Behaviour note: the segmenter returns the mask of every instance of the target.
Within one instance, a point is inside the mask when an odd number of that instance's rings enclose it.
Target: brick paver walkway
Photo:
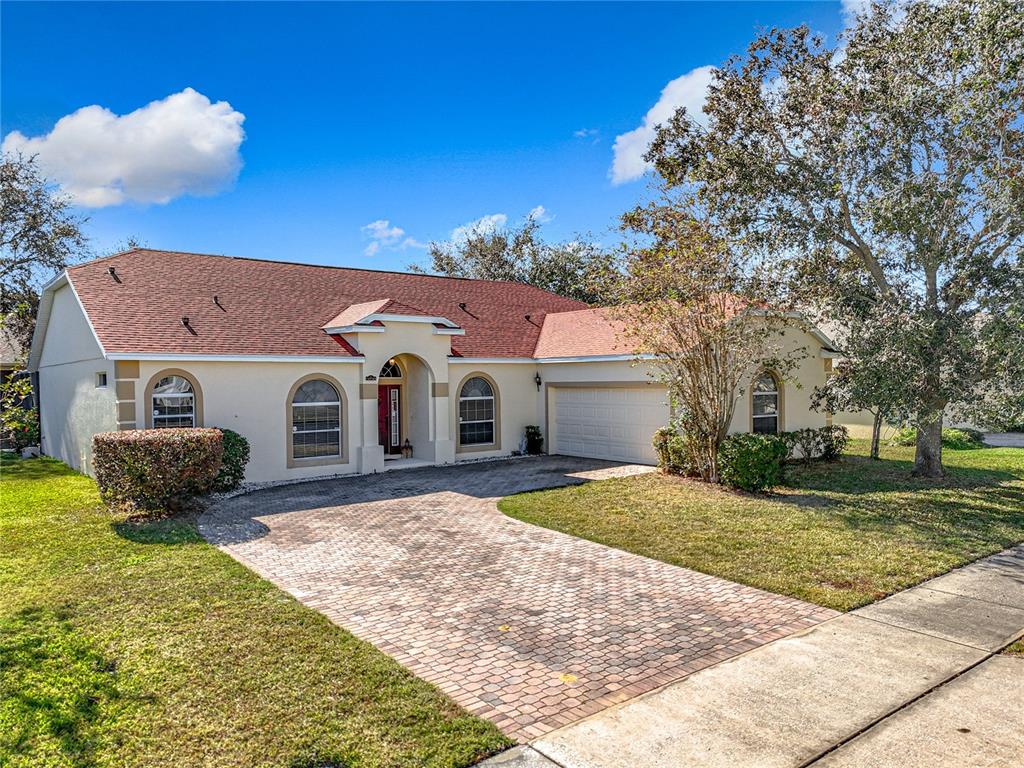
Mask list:
[[[494,500],[510,493],[638,472],[639,468],[581,459],[546,457],[457,467],[418,469],[279,487],[221,502],[200,519],[201,534],[311,607],[392,656],[474,713],[489,719],[514,738],[531,738],[836,614],[826,609],[515,521],[497,511]]]

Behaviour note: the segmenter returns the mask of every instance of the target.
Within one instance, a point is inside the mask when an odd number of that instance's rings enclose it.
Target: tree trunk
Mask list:
[[[917,431],[915,460],[912,475],[916,477],[939,478],[944,476],[941,457],[942,449],[941,437],[942,427],[942,411],[927,416],[918,426]]]
[[[880,444],[880,437],[882,421],[881,411],[874,413],[870,450],[870,459],[879,460]]]

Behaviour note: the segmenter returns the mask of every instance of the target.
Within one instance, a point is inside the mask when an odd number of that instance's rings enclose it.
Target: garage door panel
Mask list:
[[[664,388],[644,386],[640,387],[587,387],[554,389],[555,444],[554,449],[556,453],[596,458],[644,463],[656,463],[656,456],[650,442],[655,430],[668,423],[669,413]]]

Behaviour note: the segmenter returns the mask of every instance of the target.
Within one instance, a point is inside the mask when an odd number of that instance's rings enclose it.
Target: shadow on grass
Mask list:
[[[115,523],[111,526],[116,534],[120,537],[136,543],[150,545],[177,545],[203,543],[203,539],[196,528],[193,518],[170,518],[151,521],[127,521]]]
[[[876,532],[906,531],[917,544],[957,553],[989,553],[994,547],[1008,546],[1024,539],[1024,474],[998,469],[947,467],[947,477],[937,481],[909,477],[913,462],[891,459],[875,460],[859,457],[844,457],[841,463],[800,466],[790,472],[787,487],[791,492],[776,496],[779,501],[807,508],[817,508],[849,529]]]
[[[947,476],[939,480],[912,477],[913,461],[886,458],[875,460],[858,456],[844,456],[841,461],[828,463],[794,464],[787,473],[786,485],[793,488],[854,494],[939,490],[996,486],[1024,478],[1024,466],[1019,473],[1001,469],[946,466]]]
[[[109,725],[128,711],[144,697],[126,696],[121,692],[116,662],[107,657],[72,625],[67,612],[32,606],[0,620],[0,696],[3,700],[8,730],[0,740],[0,764],[4,755],[27,758],[26,766],[50,751],[59,751],[73,766],[93,766]]]

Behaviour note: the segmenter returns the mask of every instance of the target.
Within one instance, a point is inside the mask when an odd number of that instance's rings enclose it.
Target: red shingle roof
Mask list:
[[[623,333],[624,323],[609,309],[594,308],[549,314],[544,319],[542,330],[533,355],[538,358],[552,358],[609,355],[626,355],[634,353],[629,340]]]
[[[107,353],[154,353],[232,355],[308,355],[345,357],[352,355],[320,328],[350,305],[390,300],[388,312],[445,317],[465,329],[465,336],[452,337],[453,353],[467,357],[532,357],[547,314],[577,310],[587,305],[523,284],[265,261],[241,258],[138,249],[69,268],[68,275]],[[180,323],[186,315],[195,336]],[[120,283],[107,272],[113,266]]]

